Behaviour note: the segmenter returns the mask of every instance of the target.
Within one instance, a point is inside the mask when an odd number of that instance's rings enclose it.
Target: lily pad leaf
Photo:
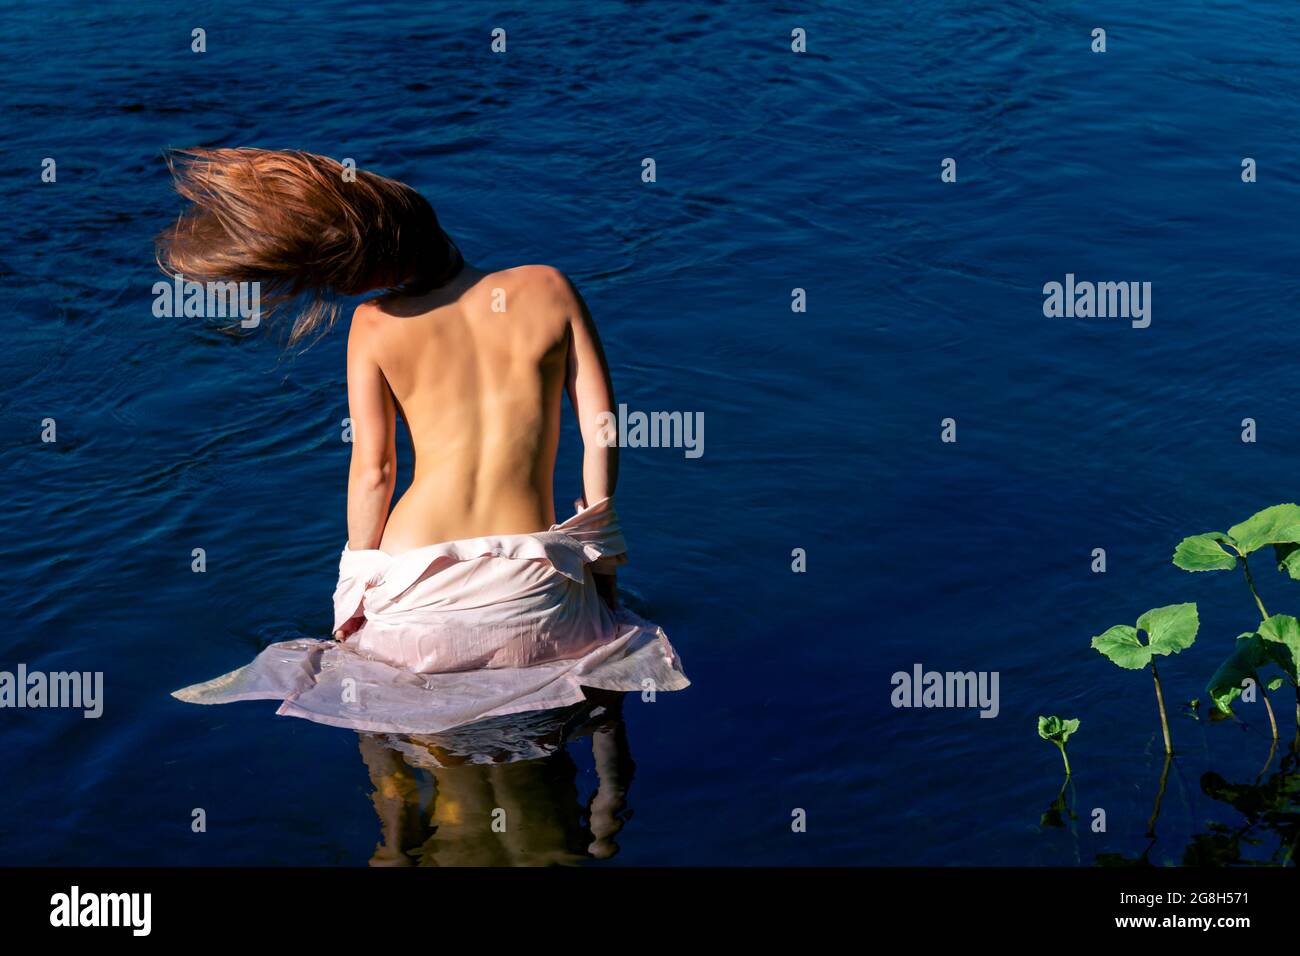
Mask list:
[[[1274,548],[1278,563],[1278,572],[1287,573],[1293,580],[1300,580],[1300,544],[1292,543],[1276,544]]]
[[[1249,554],[1267,544],[1300,543],[1300,505],[1291,503],[1272,506],[1259,512],[1240,524],[1229,529],[1228,533],[1234,540],[1239,551],[1243,554]]]
[[[1173,562],[1177,567],[1193,572],[1234,569],[1237,563],[1237,557],[1223,548],[1221,544],[1232,544],[1225,534],[1213,532],[1185,537],[1177,546],[1173,556]]]
[[[1117,625],[1092,639],[1091,646],[1122,668],[1131,669],[1142,669],[1151,661],[1151,649],[1139,641],[1136,629],[1129,625]]]
[[[1231,703],[1243,691],[1243,682],[1248,678],[1258,683],[1257,670],[1271,661],[1270,651],[1264,639],[1258,633],[1247,633],[1238,637],[1233,653],[1216,670],[1206,687],[1207,692],[1219,711],[1225,714],[1231,714]]]
[[[1165,656],[1180,652],[1194,643],[1199,626],[1197,607],[1194,602],[1156,608],[1148,611],[1138,619],[1137,627],[1148,634],[1147,642],[1151,653]]]
[[[1038,716],[1038,733],[1040,737],[1063,746],[1067,743],[1070,736],[1077,731],[1080,725],[1079,719],[1064,719],[1054,716]]]

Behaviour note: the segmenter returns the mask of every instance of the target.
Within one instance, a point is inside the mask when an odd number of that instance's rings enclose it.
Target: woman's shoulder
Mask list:
[[[489,283],[494,278],[530,288],[558,292],[570,288],[570,282],[561,270],[551,265],[534,263],[521,265],[491,273],[484,281]]]
[[[470,315],[523,314],[533,321],[552,315],[558,322],[575,313],[578,298],[574,286],[560,269],[552,265],[531,263],[513,267],[479,273],[458,291],[455,302],[431,302],[429,296],[407,297],[396,291],[366,300],[358,305],[353,315],[353,329],[360,336],[373,334],[389,324],[394,317],[406,318],[456,303]]]
[[[522,304],[531,316],[554,313],[558,318],[572,314],[577,297],[573,284],[559,268],[544,264],[526,264],[490,273],[476,284],[475,291],[487,300],[499,303],[503,295],[506,302]],[[502,311],[498,303],[494,311]]]

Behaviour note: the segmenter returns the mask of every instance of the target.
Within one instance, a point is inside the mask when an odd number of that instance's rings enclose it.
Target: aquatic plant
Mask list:
[[[1066,744],[1070,736],[1078,730],[1081,722],[1077,719],[1063,719],[1056,716],[1040,716],[1038,718],[1038,733],[1041,738],[1049,741],[1056,745],[1060,751],[1064,764],[1067,778],[1072,774],[1066,751]]]
[[[1249,678],[1260,687],[1274,737],[1278,736],[1276,720],[1267,691],[1279,689],[1283,679],[1274,679],[1265,687],[1255,672],[1267,665],[1276,665],[1295,690],[1297,727],[1300,733],[1300,681],[1297,674],[1297,663],[1300,659],[1300,622],[1288,615],[1269,615],[1260,596],[1249,566],[1249,555],[1272,545],[1278,571],[1300,581],[1300,504],[1284,503],[1263,509],[1225,532],[1208,532],[1184,538],[1175,549],[1173,563],[1184,570],[1195,572],[1233,570],[1240,562],[1244,577],[1262,618],[1258,630],[1241,635],[1234,650],[1214,674],[1207,689],[1218,708],[1228,714],[1232,700],[1241,693],[1243,682]]]
[[[1282,678],[1276,678],[1266,687],[1260,680],[1257,672],[1266,665],[1274,662],[1274,645],[1267,641],[1258,633],[1244,633],[1238,637],[1234,650],[1215,672],[1205,688],[1211,699],[1220,712],[1230,715],[1232,701],[1242,694],[1249,680],[1261,689],[1262,698],[1265,704],[1274,741],[1278,738],[1277,722],[1266,690],[1275,690],[1282,685]]]
[[[1297,737],[1300,738],[1300,666],[1300,621],[1290,615],[1276,614],[1260,623],[1258,634],[1265,641],[1269,660],[1281,670],[1285,679],[1292,686],[1296,702]],[[1275,680],[1268,686],[1274,690],[1281,685],[1281,680]],[[1263,696],[1268,704],[1266,691]]]
[[[1244,579],[1261,617],[1257,628],[1239,635],[1229,655],[1219,665],[1205,687],[1213,706],[1206,714],[1211,718],[1232,717],[1232,703],[1253,687],[1258,688],[1268,714],[1274,740],[1260,778],[1271,765],[1278,746],[1277,721],[1267,693],[1289,682],[1296,694],[1297,737],[1281,773],[1266,786],[1233,787],[1211,773],[1202,782],[1206,792],[1247,812],[1248,807],[1266,821],[1279,820],[1295,811],[1295,795],[1300,792],[1300,690],[1300,620],[1288,614],[1268,614],[1252,574],[1248,557],[1271,546],[1278,571],[1300,582],[1300,505],[1289,503],[1267,507],[1224,532],[1209,532],[1185,537],[1174,550],[1173,564],[1189,572],[1233,570],[1240,564]],[[1188,603],[1150,609],[1134,625],[1115,625],[1092,639],[1091,646],[1118,666],[1128,669],[1151,667],[1165,747],[1165,762],[1147,835],[1154,846],[1155,826],[1165,792],[1173,751],[1164,697],[1155,657],[1179,653],[1194,643],[1200,626],[1197,605]],[[1240,844],[1249,827],[1239,832],[1217,832],[1199,837],[1197,844],[1189,848],[1185,862],[1215,857],[1219,850],[1227,848],[1230,859],[1240,861]],[[1287,816],[1282,831],[1286,865],[1300,844],[1300,831],[1294,827],[1294,816]],[[1099,865],[1149,865],[1150,845],[1138,859],[1099,853]],[[1064,723],[1055,718],[1039,717],[1039,734],[1048,740]],[[1188,715],[1199,719],[1200,700],[1188,701]],[[1277,668],[1283,676],[1260,679],[1266,668]],[[1064,756],[1064,737],[1059,744]]]
[[[1273,545],[1279,571],[1288,573],[1292,579],[1300,580],[1300,505],[1288,503],[1266,508],[1237,525],[1232,526],[1227,533],[1217,532],[1204,533],[1184,538],[1175,549],[1173,563],[1184,570],[1198,572],[1234,569],[1240,561],[1244,576],[1263,619],[1267,620],[1269,616],[1261,600],[1250,570],[1248,556],[1266,546]]]
[[[1091,646],[1118,666],[1127,669],[1141,670],[1149,665],[1152,672],[1166,755],[1173,752],[1166,709],[1155,657],[1179,653],[1194,643],[1199,626],[1197,607],[1193,602],[1150,609],[1139,617],[1136,625],[1115,625],[1092,639]],[[1143,633],[1147,636],[1145,644],[1138,636]]]

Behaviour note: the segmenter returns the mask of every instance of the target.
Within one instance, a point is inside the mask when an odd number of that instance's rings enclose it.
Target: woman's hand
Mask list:
[[[333,635],[333,639],[341,642],[345,641],[360,628],[365,619],[361,614],[345,622],[342,626],[334,631]]]

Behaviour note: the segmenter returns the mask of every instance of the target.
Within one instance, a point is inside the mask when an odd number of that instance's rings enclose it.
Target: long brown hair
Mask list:
[[[318,327],[328,327],[338,315],[337,297],[389,288],[417,294],[449,281],[461,270],[464,258],[440,226],[431,204],[408,185],[361,170],[349,169],[333,159],[301,151],[276,151],[246,148],[170,150],[166,158],[178,192],[193,204],[156,238],[156,260],[164,271],[192,281],[259,281],[263,315],[296,300],[302,303],[289,338],[291,344]]]

